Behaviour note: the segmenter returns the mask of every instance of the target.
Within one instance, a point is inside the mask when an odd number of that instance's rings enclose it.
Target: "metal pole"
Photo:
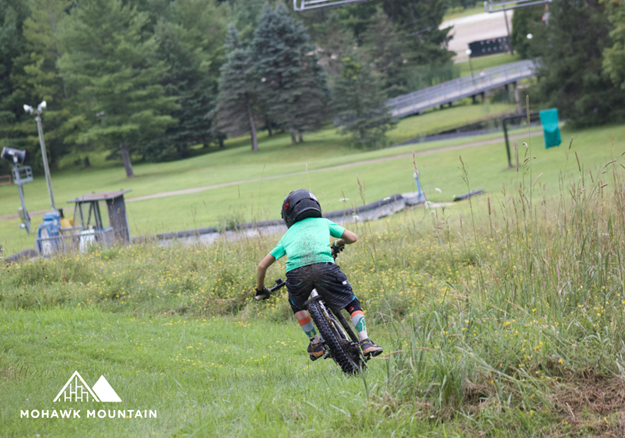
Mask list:
[[[16,163],[14,163],[14,167],[16,176],[15,184],[18,185],[18,190],[20,197],[23,212],[24,216],[24,222],[26,229],[27,233],[30,234],[32,230],[28,213],[25,204],[23,189],[19,173],[19,169]]]
[[[471,57],[469,54],[469,60],[471,75],[474,88],[475,87],[475,83],[473,70],[472,67]]]
[[[507,17],[507,15],[505,7],[503,9],[504,17],[506,25],[509,41],[509,43],[510,53],[513,54],[513,47],[510,29]]]
[[[511,157],[510,150],[508,133],[507,128],[507,122],[506,118],[503,118],[502,121],[503,128],[505,139],[506,145],[506,149],[508,161],[508,167],[511,168],[513,167],[511,163]]]
[[[53,210],[57,211],[55,204],[50,174],[47,157],[42,127],[41,120],[39,111],[37,112],[36,121],[37,121],[38,131],[42,153],[44,168],[46,179],[50,200],[50,204]]]
[[[426,202],[427,200],[427,198],[424,191],[422,189],[419,178],[419,172],[415,171],[413,175],[414,179],[415,178],[417,186],[417,197],[419,198],[423,198]]]

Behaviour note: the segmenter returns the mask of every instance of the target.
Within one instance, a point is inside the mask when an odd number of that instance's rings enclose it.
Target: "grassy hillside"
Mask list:
[[[480,57],[472,59],[470,64],[467,62],[458,63],[457,65],[460,69],[460,76],[471,75],[471,68],[476,78],[479,77],[479,73],[483,70],[505,64],[514,62],[521,61],[521,57],[517,54],[512,55],[508,53],[499,54]]]
[[[0,423],[6,435],[79,436],[96,432],[100,436],[139,435],[162,436],[428,436],[620,436],[625,389],[622,377],[625,274],[621,257],[625,248],[623,147],[621,139],[613,157],[591,163],[574,147],[557,167],[560,175],[546,174],[549,159],[538,147],[521,154],[520,171],[509,171],[516,179],[503,196],[490,195],[444,210],[415,209],[382,221],[354,226],[360,241],[341,256],[340,263],[365,308],[371,336],[384,346],[387,356],[373,362],[362,377],[345,377],[328,361],[310,363],[304,353],[307,340],[291,317],[284,294],[262,303],[251,302],[255,264],[276,242],[277,236],[219,243],[210,247],[174,247],[138,246],[0,267]],[[91,384],[103,373],[124,401],[114,409],[159,409],[157,420],[103,420],[98,422],[19,418],[20,409],[63,409],[73,405],[51,403],[57,392],[75,369]],[[463,154],[464,167],[456,156],[459,177],[470,188],[483,170]],[[282,260],[268,272],[271,280],[284,275]],[[107,409],[98,405],[83,403],[80,409]]]
[[[335,129],[327,129],[306,137],[305,143],[291,146],[290,137],[284,135],[262,139],[259,153],[250,152],[247,138],[230,141],[227,149],[175,162],[154,164],[142,163],[135,166],[136,178],[130,180],[126,178],[122,167],[104,161],[98,156],[91,156],[95,167],[88,169],[73,167],[51,173],[58,207],[67,207],[71,216],[73,206],[64,203],[68,200],[87,193],[131,189],[130,198],[162,192],[261,178],[310,170],[353,162],[466,142],[462,139],[438,144],[430,143],[401,148],[393,148],[370,152],[365,152],[350,148],[347,139],[338,135]],[[286,195],[284,183],[276,180],[273,185],[253,183],[220,191],[215,196],[204,193],[167,198],[136,204],[128,213],[134,235],[144,235],[168,230],[172,231],[218,224],[219,217],[230,214],[235,207],[247,216],[272,213],[272,208],[264,209],[265,205]],[[490,105],[486,104],[433,111],[422,116],[403,119],[396,130],[391,133],[392,140],[397,143],[408,139],[509,112],[513,107],[509,105]],[[19,220],[0,221],[0,242],[10,253],[19,248],[32,247],[33,239],[17,228]],[[50,206],[44,177],[37,177],[35,181],[25,186],[27,208],[31,211],[44,210]],[[14,214],[20,204],[16,186],[1,186],[0,191],[0,215]],[[352,172],[333,172],[334,180],[346,190],[357,185]],[[301,176],[288,182],[298,187],[305,183]],[[341,198],[340,191],[334,191],[326,201]],[[400,190],[411,191],[410,177]],[[34,218],[33,224],[41,224],[41,218]],[[388,187],[383,192],[397,190],[397,187]],[[203,211],[210,211],[208,217]]]
[[[325,210],[334,210],[364,203],[358,184],[360,180],[365,201],[370,202],[393,194],[415,191],[411,152],[431,148],[432,144],[421,144],[364,153],[347,149],[351,154],[311,161],[308,165],[309,173],[305,173],[307,162],[298,161],[309,153],[311,159],[316,152],[311,145],[299,146],[301,153],[293,153],[289,146],[267,148],[251,158],[274,160],[273,164],[255,164],[247,161],[249,156],[236,149],[208,156],[205,169],[190,170],[182,175],[176,173],[172,175],[157,173],[153,176],[138,177],[131,182],[145,188],[133,191],[132,195],[147,194],[150,180],[162,190],[175,189],[174,180],[184,179],[187,185],[202,186],[247,178],[265,178],[262,182],[258,180],[185,195],[127,203],[132,235],[136,236],[217,225],[225,217],[241,216],[247,220],[278,219],[278,208],[286,193],[296,187],[311,188],[318,196]],[[468,192],[460,174],[458,157],[461,153],[472,175],[470,187],[500,194],[503,184],[510,188],[518,182],[518,174],[507,170],[505,148],[502,142],[460,151],[456,150],[418,157],[417,161],[421,174],[421,180],[430,199],[434,201],[452,201],[453,195]],[[533,155],[537,156],[536,165],[537,175],[542,173],[540,180],[553,194],[559,190],[558,179],[561,171],[573,171],[570,161],[565,170],[565,157],[570,136],[574,136],[573,148],[582,162],[591,167],[608,160],[615,153],[612,148],[612,137],[617,148],[625,142],[625,127],[604,127],[580,132],[563,130],[564,146],[545,150],[540,136],[532,137]],[[33,239],[17,228],[17,220],[0,222],[0,234],[9,251],[33,246]],[[403,153],[408,154],[405,158],[319,172],[310,172],[318,168],[347,164],[362,160],[381,158]],[[221,155],[221,166],[212,167],[208,161],[210,157]],[[303,171],[298,175],[267,179],[271,175]],[[160,177],[173,182],[168,186],[159,186]],[[124,181],[124,185],[108,186],[108,189],[129,188]],[[185,161],[169,164],[181,166]],[[87,191],[73,186],[74,191]],[[344,197],[350,201],[341,202]]]

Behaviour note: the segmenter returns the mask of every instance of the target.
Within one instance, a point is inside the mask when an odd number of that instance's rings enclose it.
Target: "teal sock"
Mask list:
[[[319,338],[318,337],[318,335],[311,318],[310,316],[306,318],[298,321],[303,330],[306,334],[311,340]]]
[[[358,336],[360,341],[368,339],[368,336],[364,314],[362,311],[358,310],[359,311],[354,311],[351,315],[352,323],[358,332]]]

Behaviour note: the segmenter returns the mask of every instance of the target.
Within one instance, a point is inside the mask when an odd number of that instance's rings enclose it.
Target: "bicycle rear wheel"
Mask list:
[[[351,357],[347,349],[351,341],[346,336],[344,340],[339,328],[333,328],[331,324],[339,325],[337,321],[331,322],[329,312],[326,314],[317,300],[311,300],[308,306],[308,311],[330,351],[334,360],[346,374],[354,374],[362,369]]]

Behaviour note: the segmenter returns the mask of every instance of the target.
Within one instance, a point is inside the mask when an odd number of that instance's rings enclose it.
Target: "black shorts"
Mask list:
[[[309,298],[311,292],[314,288],[321,295],[328,307],[335,311],[339,311],[349,304],[355,297],[352,288],[347,279],[346,275],[340,270],[339,266],[333,263],[318,263],[301,267],[287,272],[287,287],[289,295],[289,301],[295,313],[304,309],[304,304]]]

